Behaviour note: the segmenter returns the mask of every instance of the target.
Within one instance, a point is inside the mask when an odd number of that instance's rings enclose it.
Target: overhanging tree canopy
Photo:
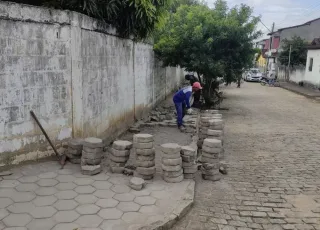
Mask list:
[[[168,11],[167,10],[172,4],[172,0],[97,0],[10,0],[10,1],[27,4],[41,6],[53,7],[53,8],[70,10],[82,13],[87,15],[104,21],[114,26],[122,37],[126,37],[133,36],[138,39],[146,38],[153,32],[157,25],[161,21]]]
[[[307,57],[307,44],[308,44],[305,40],[300,37],[296,36],[295,36],[290,39],[285,39],[283,40],[282,51],[279,56],[279,60],[281,64],[287,66],[289,62],[289,61],[290,45],[291,47],[291,55],[290,62],[291,66],[293,66],[306,65]]]
[[[154,50],[165,66],[180,66],[184,68],[188,71],[196,72],[203,77],[203,82],[206,88],[210,87],[210,82],[218,77],[223,77],[228,82],[236,80],[243,70],[250,67],[253,63],[254,58],[253,41],[261,34],[255,30],[259,19],[260,18],[252,16],[252,9],[245,5],[228,9],[226,1],[217,0],[213,9],[203,4],[197,5],[183,5],[178,8],[176,13],[171,16],[154,46]]]

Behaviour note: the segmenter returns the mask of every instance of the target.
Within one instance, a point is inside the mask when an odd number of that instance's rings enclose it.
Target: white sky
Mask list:
[[[268,27],[271,28],[273,22],[275,22],[275,26],[276,30],[280,28],[301,24],[308,21],[316,18],[320,18],[320,0],[226,0],[230,8],[236,5],[240,5],[242,3],[246,4],[254,8],[254,16],[262,15],[261,21]],[[262,30],[265,34],[269,31],[259,22],[258,28]],[[212,5],[216,0],[207,0],[209,6],[213,6]]]

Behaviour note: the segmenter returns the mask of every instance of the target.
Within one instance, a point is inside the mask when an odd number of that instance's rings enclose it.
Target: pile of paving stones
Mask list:
[[[211,126],[210,120],[221,120],[222,119],[222,115],[221,113],[220,115],[218,110],[207,110],[200,114],[200,120],[199,139],[199,143],[198,141],[199,148],[201,148],[203,143],[203,141],[204,139],[209,137],[208,130],[223,130],[223,128],[218,128],[217,125],[216,126],[214,122]],[[213,132],[210,132],[210,135],[213,135],[212,134],[217,136],[220,135]]]
[[[143,189],[145,185],[145,180],[141,178],[135,177],[134,177],[130,180],[129,185],[130,187],[135,190],[139,191]]]
[[[161,164],[163,172],[163,180],[169,183],[176,183],[181,182],[184,178],[182,166],[182,159],[180,154],[181,150],[181,146],[175,143],[169,143],[161,145],[162,156],[162,160]]]
[[[221,140],[215,139],[210,139],[208,138],[204,140],[202,148],[202,153],[201,160],[202,164],[201,171],[203,179],[207,180],[216,181],[221,179],[220,172],[219,174],[220,163],[219,156],[222,150],[222,144]]]
[[[133,137],[133,145],[136,155],[136,162],[135,160],[136,171],[134,172],[134,176],[145,180],[149,180],[153,179],[156,171],[155,164],[155,157],[154,140],[152,135],[148,134],[135,134]]]
[[[80,164],[81,162],[81,158],[83,147],[83,139],[81,139],[75,138],[77,139],[72,139],[68,141],[68,147],[66,152],[65,153],[68,158],[69,161],[74,164]]]
[[[93,137],[88,137],[90,138],[86,138],[83,142],[83,147],[81,159],[81,170],[83,174],[88,175],[94,175],[100,173],[102,169],[100,164],[101,164],[103,153],[103,149],[104,145],[102,139],[97,138]]]
[[[196,173],[198,169],[198,167],[196,163],[196,150],[189,146],[182,146],[181,149],[181,151],[182,165],[184,177],[186,179],[194,179]]]
[[[117,173],[122,174],[125,168],[125,166],[130,156],[130,151],[133,145],[132,146],[132,142],[123,140],[116,140],[118,141],[114,141],[110,150],[109,157],[109,165],[112,173]]]

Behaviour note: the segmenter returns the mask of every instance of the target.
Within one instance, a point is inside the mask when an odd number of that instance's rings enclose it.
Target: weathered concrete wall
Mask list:
[[[162,68],[160,63],[155,59],[151,44],[136,43],[129,39],[121,39],[117,37],[114,29],[100,23],[92,18],[73,12],[54,10],[5,2],[0,2],[0,166],[19,163],[26,160],[33,160],[53,154],[48,148],[44,137],[28,112],[33,110],[55,144],[60,145],[67,139],[73,136],[77,137],[96,136],[109,139],[121,132],[144,114],[157,103],[178,87],[183,76],[183,71],[178,68]]]
[[[304,81],[305,81],[305,68],[304,66],[300,66],[290,67],[289,74],[288,71],[288,67],[284,66],[280,66],[278,72],[278,79],[282,81],[290,81],[298,84],[299,82]]]

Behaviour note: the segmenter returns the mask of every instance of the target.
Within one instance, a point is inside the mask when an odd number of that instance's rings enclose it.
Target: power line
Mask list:
[[[308,14],[311,14],[309,13],[315,11],[319,9],[320,3],[314,3],[316,4],[312,4],[306,8],[303,11],[302,10],[303,14],[299,16],[299,17],[292,21],[296,21],[300,19]],[[287,14],[284,20],[283,20],[279,23],[277,23],[278,26],[284,24],[287,19],[288,14]]]
[[[272,31],[259,19],[260,23],[270,32]]]

